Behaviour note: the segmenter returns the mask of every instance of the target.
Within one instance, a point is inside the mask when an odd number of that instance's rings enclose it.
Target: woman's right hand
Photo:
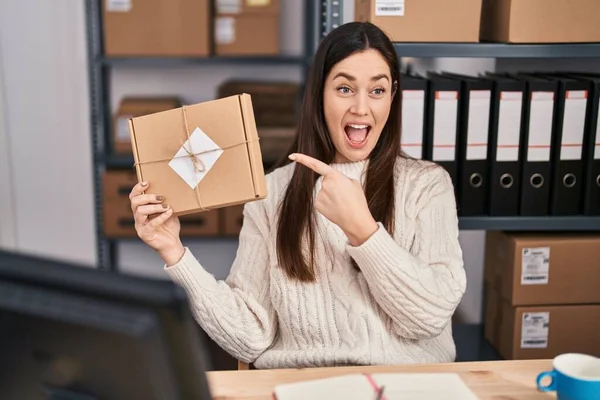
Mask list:
[[[164,197],[154,194],[144,193],[150,185],[146,182],[141,182],[134,186],[129,196],[134,217],[136,231],[140,239],[156,251],[163,259],[167,265],[172,265],[178,262],[184,254],[185,250],[180,239],[180,223],[178,218],[174,216],[172,208],[163,203]]]

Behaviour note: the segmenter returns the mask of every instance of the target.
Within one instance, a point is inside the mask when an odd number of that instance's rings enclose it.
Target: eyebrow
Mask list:
[[[342,77],[347,79],[351,81],[356,81],[356,78],[350,75],[343,72],[339,72],[334,78],[334,80],[338,78],[338,77]],[[380,75],[373,76],[370,81],[377,81],[384,78],[389,81],[389,77],[385,74],[378,74]]]

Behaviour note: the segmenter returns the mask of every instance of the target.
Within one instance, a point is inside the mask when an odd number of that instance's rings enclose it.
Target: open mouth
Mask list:
[[[352,123],[345,125],[344,129],[347,139],[353,147],[359,147],[365,143],[367,139],[369,133],[371,129],[371,126],[367,124],[356,124]]]

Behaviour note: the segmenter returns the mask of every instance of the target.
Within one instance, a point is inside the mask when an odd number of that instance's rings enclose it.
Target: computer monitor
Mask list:
[[[38,257],[0,251],[0,399],[7,400],[37,399],[68,400],[194,399],[209,400],[210,396],[205,373],[209,366],[199,327],[193,319],[184,290],[171,282],[146,279],[105,272],[72,264],[46,260]]]

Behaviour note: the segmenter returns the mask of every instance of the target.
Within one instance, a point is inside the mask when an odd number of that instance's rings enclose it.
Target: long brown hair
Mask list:
[[[307,81],[296,136],[288,154],[295,153],[303,153],[329,164],[333,161],[336,151],[326,127],[323,103],[323,96],[325,81],[333,66],[352,54],[369,49],[374,49],[380,52],[389,65],[392,81],[396,83],[395,90],[390,91],[393,97],[389,116],[378,142],[369,157],[365,183],[365,194],[369,208],[375,220],[381,222],[391,235],[394,228],[394,206],[395,202],[394,169],[396,159],[400,154],[400,81],[399,64],[396,52],[388,37],[377,27],[371,23],[351,22],[340,26],[327,35],[321,42],[314,57]],[[316,278],[314,261],[315,257],[315,213],[313,209],[313,192],[318,175],[310,169],[300,165],[296,165],[281,204],[276,242],[278,262],[289,278],[311,283]],[[309,260],[305,259],[302,250],[302,242],[307,242],[309,249]],[[290,162],[286,159],[281,162],[280,166]]]

